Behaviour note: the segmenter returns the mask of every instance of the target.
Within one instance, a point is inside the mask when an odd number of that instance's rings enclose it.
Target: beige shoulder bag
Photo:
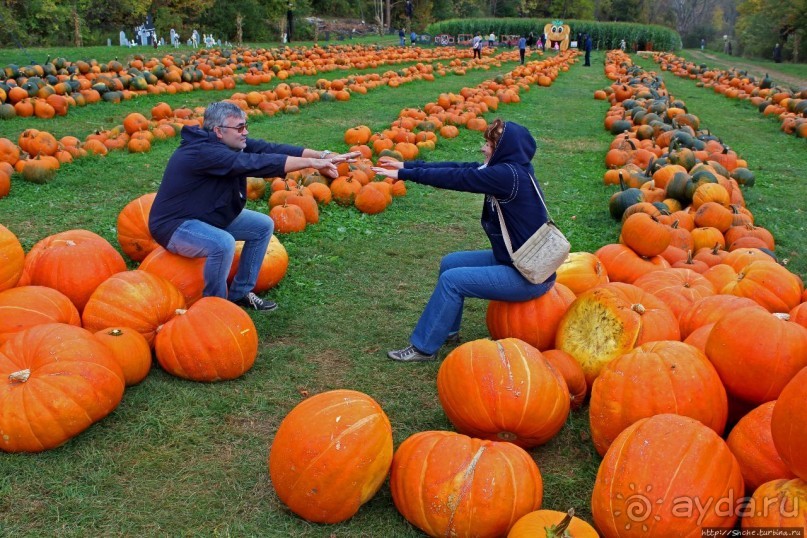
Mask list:
[[[554,223],[550,216],[546,205],[534,179],[530,176],[533,185],[547,213],[549,220],[542,226],[514,253],[508,231],[505,224],[500,205],[495,197],[492,198],[496,206],[504,241],[509,254],[516,269],[529,281],[534,284],[543,283],[559,268],[566,259],[570,251],[570,243]]]

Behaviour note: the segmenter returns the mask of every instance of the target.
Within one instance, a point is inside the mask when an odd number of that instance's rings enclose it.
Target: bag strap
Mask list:
[[[512,260],[513,252],[512,245],[508,231],[504,221],[500,205],[495,197],[491,195],[492,200],[495,205],[505,245],[509,254]]]
[[[542,204],[544,207],[548,218],[548,222],[554,223],[553,219],[552,219],[544,200],[541,194],[541,192],[537,185],[537,181],[533,178],[531,174],[529,176]]]
[[[510,238],[503,216],[500,204],[499,203],[495,196],[491,195],[491,198],[496,207],[497,215],[499,219],[501,229],[506,248],[512,259],[513,253],[512,244]],[[554,224],[540,191],[537,186],[537,183],[530,173],[529,177],[547,214],[548,220],[547,222]]]

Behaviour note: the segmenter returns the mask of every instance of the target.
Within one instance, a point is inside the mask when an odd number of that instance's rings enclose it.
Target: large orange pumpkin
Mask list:
[[[228,300],[217,297],[203,297],[188,308],[178,310],[174,316],[158,329],[154,344],[156,357],[163,369],[175,376],[195,381],[208,382],[233,379],[241,376],[252,367],[257,356],[258,346],[257,330],[249,315],[241,308]]]
[[[584,292],[571,304],[559,325],[556,337],[556,347],[571,355],[582,365],[589,387],[606,364],[637,346],[650,341],[671,340],[681,340],[678,323],[673,313],[661,300],[633,285],[616,282],[612,282]]]
[[[603,455],[614,440],[623,430],[640,419],[663,413],[673,413],[694,418],[713,430],[719,435],[723,435],[728,413],[728,406],[726,392],[717,373],[706,357],[694,347],[680,341],[649,342],[611,362],[604,368],[593,384],[589,409],[592,440],[598,452]]]
[[[25,253],[16,235],[0,223],[0,291],[14,287],[18,282],[23,272]]]
[[[743,480],[738,463],[724,442],[714,431],[692,418],[671,414],[661,414],[638,421],[623,431],[609,448],[597,473],[592,496],[592,510],[594,521],[603,538],[641,537],[699,536],[702,527],[732,528],[737,518],[734,503],[743,496]]]
[[[799,304],[804,287],[799,279],[787,269],[773,261],[760,260],[751,262],[738,271],[737,276],[721,289],[717,289],[718,293],[735,295],[752,299],[772,313],[786,313]]]
[[[599,534],[586,522],[573,516],[573,509],[566,513],[558,511],[545,509],[532,512],[520,518],[507,534],[507,538],[599,538]]]
[[[413,434],[400,445],[393,458],[390,485],[395,506],[408,521],[431,537],[460,536],[472,536],[482,538],[503,536],[523,516],[541,507],[543,487],[540,471],[531,456],[515,444],[476,439],[452,432],[438,431],[427,431]]]
[[[281,423],[271,445],[268,462],[271,481],[278,496],[293,512],[310,521],[322,523],[336,523],[352,517],[379,489],[387,477],[393,457],[393,442],[390,422],[378,403],[364,393],[348,390],[335,390],[316,395],[304,400],[288,413]]]
[[[0,450],[8,452],[39,452],[57,447],[81,432],[113,411],[121,400],[124,390],[123,373],[108,350],[87,331],[79,327],[63,324],[45,324],[33,327],[18,334],[0,347],[0,442]]]
[[[570,396],[570,409],[573,410],[580,408],[585,401],[586,396],[588,392],[588,387],[582,367],[572,356],[565,352],[557,349],[552,349],[541,352],[544,357],[561,375],[565,380]]]
[[[742,517],[742,529],[799,529],[804,530],[807,526],[807,482],[801,479],[780,479],[767,482],[755,490],[744,513],[749,515]]]
[[[193,304],[202,297],[205,283],[203,274],[206,258],[191,258],[172,253],[162,247],[158,246],[145,257],[138,268],[139,269],[164,278],[174,284],[183,295],[188,306]]]
[[[523,447],[531,447],[545,443],[561,429],[568,415],[570,402],[568,388],[560,373],[548,364],[537,349],[515,338],[493,341],[485,339],[468,342],[456,348],[444,359],[437,376],[437,387],[439,399],[448,418],[459,432],[476,437],[498,441],[508,441]]]
[[[807,329],[797,324],[785,321],[757,307],[747,307],[728,313],[717,321],[709,335],[706,345],[706,354],[717,370],[729,394],[749,403],[759,404],[776,399],[792,377],[807,365]]]
[[[118,251],[102,237],[90,231],[78,229],[54,234],[36,243],[26,257],[22,282],[27,285],[41,285],[57,289],[70,298],[78,310],[82,311],[89,298],[99,284],[113,274],[126,270],[126,263]]]
[[[256,283],[252,291],[258,294],[261,294],[277,285],[285,276],[287,272],[289,263],[289,257],[286,249],[276,236],[273,235],[264,256]],[[236,249],[231,270],[228,279],[231,282],[237,271],[240,260],[241,253],[244,245],[244,241],[236,241]]]
[[[142,261],[151,251],[155,249],[158,245],[151,235],[148,226],[148,221],[151,207],[156,197],[156,193],[147,193],[128,203],[119,214],[117,220],[117,238],[123,252],[134,261]]]
[[[691,304],[705,297],[715,295],[715,289],[711,282],[691,269],[681,268],[671,268],[660,271],[655,271],[644,275],[635,281],[634,285],[651,293],[663,301],[673,312],[678,319]]]
[[[566,285],[576,296],[598,285],[608,283],[608,274],[603,264],[594,254],[586,252],[572,252],[558,269],[557,274],[556,283]]]
[[[804,425],[807,421],[807,368],[804,368],[795,375],[782,391],[775,405],[771,420],[771,432],[775,447],[784,462],[795,475],[803,480],[807,480],[807,430]]]
[[[782,460],[774,445],[771,430],[771,422],[775,401],[770,401],[759,406],[746,414],[733,428],[727,439],[728,446],[737,459],[742,472],[747,493],[751,493],[764,483],[774,479],[791,478],[796,478]]]
[[[36,325],[52,323],[63,323],[77,326],[81,326],[81,319],[78,311],[69,298],[57,290],[43,286],[20,286],[0,292],[0,344],[4,343],[18,333]]]
[[[497,340],[504,338],[517,338],[542,351],[554,348],[556,331],[561,318],[575,298],[575,294],[564,285],[557,283],[543,295],[531,300],[519,302],[490,301],[487,308],[486,321],[491,337]]]
[[[112,327],[95,333],[95,337],[110,350],[123,372],[126,386],[132,386],[138,384],[148,375],[152,362],[151,348],[145,338],[135,330],[128,327]]]
[[[682,338],[686,338],[696,330],[706,325],[713,324],[719,319],[728,313],[741,308],[752,306],[759,306],[752,300],[747,298],[730,295],[712,295],[696,301],[684,310],[679,317],[679,324]]]
[[[98,286],[88,301],[82,314],[83,327],[94,332],[110,327],[123,326],[131,327],[141,333],[152,346],[157,329],[175,315],[177,310],[186,308],[185,299],[179,290],[168,280],[144,271],[135,270],[118,273],[110,277]]]

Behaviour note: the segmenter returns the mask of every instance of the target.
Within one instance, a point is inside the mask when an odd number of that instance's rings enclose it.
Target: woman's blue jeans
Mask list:
[[[244,209],[227,228],[221,229],[198,220],[189,220],[180,225],[171,237],[167,250],[179,255],[192,258],[207,257],[203,272],[205,284],[202,296],[213,296],[235,300],[242,298],[254,288],[274,227],[274,222],[269,216],[252,210]],[[244,245],[240,258],[238,270],[228,291],[227,280],[234,257],[236,240],[244,240]]]
[[[435,353],[443,344],[448,335],[459,331],[465,298],[476,298],[512,302],[526,301],[543,295],[553,286],[554,280],[539,284],[532,284],[521,275],[514,267],[502,264],[495,259],[491,250],[483,251],[466,251],[450,253],[441,260],[440,273],[436,287],[410,338],[410,342],[419,350],[427,354]]]

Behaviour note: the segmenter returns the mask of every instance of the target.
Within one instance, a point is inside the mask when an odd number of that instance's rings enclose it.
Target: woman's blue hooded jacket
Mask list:
[[[540,186],[534,178],[534,172],[531,162],[536,150],[536,142],[527,129],[519,124],[506,121],[502,135],[487,165],[479,163],[444,162],[431,163],[421,162],[407,162],[398,174],[398,178],[447,189],[486,194],[480,222],[489,239],[495,258],[502,264],[513,265],[504,243],[500,225],[492,197],[499,202],[512,244],[513,251],[517,251],[527,239],[548,221],[548,214],[536,191]]]

